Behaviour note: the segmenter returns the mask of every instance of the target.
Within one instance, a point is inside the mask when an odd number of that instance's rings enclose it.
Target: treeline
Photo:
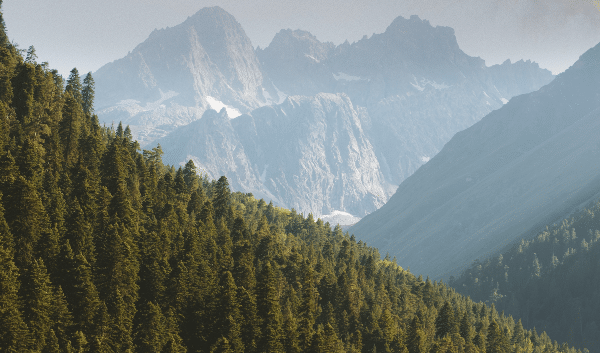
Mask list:
[[[494,308],[469,300],[443,284],[417,278],[388,258],[382,261],[377,251],[321,221],[277,208],[248,194],[231,193],[225,176],[214,182],[198,176],[192,161],[177,169],[162,164],[160,147],[140,153],[129,129],[101,127],[93,111],[94,83],[89,73],[82,82],[75,68],[66,82],[44,63],[39,64],[32,47],[25,58],[8,40],[0,17],[0,352],[343,352],[464,353],[577,352],[566,345],[551,341],[547,334],[526,330],[509,316],[500,315]]]
[[[600,201],[558,224],[548,227],[531,240],[522,240],[507,252],[497,257],[481,262],[477,261],[458,278],[449,283],[460,292],[478,301],[484,301],[513,316],[522,318],[525,327],[535,327],[547,331],[553,338],[580,347],[586,347],[593,352],[600,352],[600,298]]]

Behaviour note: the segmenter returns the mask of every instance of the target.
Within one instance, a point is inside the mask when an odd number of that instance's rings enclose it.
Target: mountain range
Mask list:
[[[532,236],[544,226],[566,216],[583,205],[600,197],[600,55],[600,43],[582,55],[574,65],[538,91],[516,97],[469,128],[456,134],[435,157],[402,183],[387,204],[377,211],[367,216],[349,230],[357,237],[400,258],[416,272],[439,278],[457,273],[478,258],[483,259],[503,251],[518,238]]]
[[[452,28],[431,25],[414,15],[407,19],[399,17],[384,31],[351,44],[324,43],[304,30],[281,30],[268,47],[254,49],[240,24],[220,7],[204,8],[178,26],[155,31],[126,57],[106,65],[95,73],[98,115],[105,124],[121,121],[128,125],[143,147],[161,144],[166,162],[178,165],[192,159],[208,177],[228,176],[234,189],[270,199],[277,205],[328,219],[350,224],[382,206],[391,196],[398,185],[438,152],[455,133],[468,127],[515,96],[536,90],[552,80],[554,76],[534,63],[522,61],[487,67],[482,59],[468,56],[459,48]]]

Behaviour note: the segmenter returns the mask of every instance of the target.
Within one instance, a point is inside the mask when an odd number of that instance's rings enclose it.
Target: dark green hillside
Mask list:
[[[520,317],[525,327],[535,327],[547,331],[554,339],[578,346],[585,346],[593,352],[600,351],[600,250],[600,201],[587,209],[574,216],[546,229],[530,241],[523,240],[509,251],[495,258],[475,263],[458,278],[451,283],[458,291],[476,300],[495,304],[496,308],[516,317]]]
[[[0,45],[0,352],[343,352],[462,353],[577,352],[541,333],[524,330],[520,323],[481,303],[475,303],[446,286],[417,278],[388,258],[382,261],[377,251],[318,220],[274,207],[249,195],[230,191],[226,177],[211,181],[197,176],[193,162],[180,169],[162,165],[160,147],[140,153],[129,129],[100,127],[93,112],[93,79],[89,74],[82,80],[75,68],[66,82],[46,65],[38,63],[32,47],[25,58],[5,39]],[[6,36],[0,27],[0,40]]]

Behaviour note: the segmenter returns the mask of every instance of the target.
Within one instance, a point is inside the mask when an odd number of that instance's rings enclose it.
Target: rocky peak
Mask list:
[[[316,62],[320,62],[326,60],[331,52],[335,48],[334,44],[329,42],[325,43],[321,42],[313,35],[309,32],[302,30],[298,30],[284,29],[277,33],[271,43],[264,51],[268,53],[270,52],[278,56],[299,56],[314,60]]]

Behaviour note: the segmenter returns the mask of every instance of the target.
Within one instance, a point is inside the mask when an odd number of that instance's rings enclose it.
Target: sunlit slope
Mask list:
[[[363,240],[398,257],[400,263],[415,272],[438,277],[454,272],[477,258],[495,253],[530,230],[567,213],[600,191],[600,64],[600,44],[581,56],[573,66],[539,91],[516,97],[503,107],[491,113],[473,126],[455,135],[439,154],[400,185],[396,193],[384,207],[365,218],[350,230]]]

